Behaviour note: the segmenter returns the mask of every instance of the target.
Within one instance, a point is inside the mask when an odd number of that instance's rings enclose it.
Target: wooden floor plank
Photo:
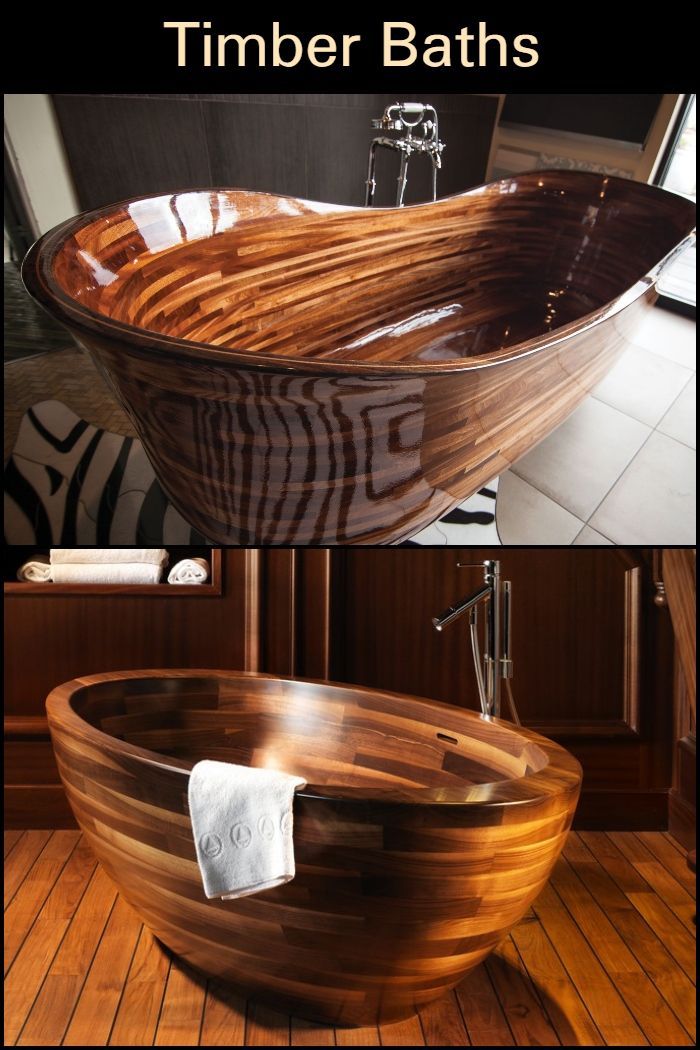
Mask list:
[[[4,945],[4,972],[6,973],[27,934],[68,861],[80,838],[80,833],[76,831],[56,831],[48,842],[20,885],[5,912]]]
[[[595,854],[596,858],[652,929],[684,972],[694,983],[696,973],[695,940],[684,926],[652,889],[635,868],[603,832],[581,832],[581,838]]]
[[[522,922],[513,930],[512,938],[529,975],[545,1003],[549,1019],[563,1046],[586,1045],[590,1046],[605,1045],[604,1041],[539,920]]]
[[[69,922],[75,914],[91,878],[98,863],[89,847],[82,841],[76,845],[56,882],[52,887],[40,911],[44,919],[55,919]],[[6,951],[10,940],[15,940],[18,951],[29,929],[20,923],[16,926],[14,920],[5,925]],[[6,919],[15,904],[16,897],[5,913]],[[7,954],[5,960],[7,969],[10,962]],[[17,936],[22,931],[22,937]]]
[[[246,1026],[246,1046],[290,1046],[290,1018],[284,1014],[257,1003],[249,1002],[247,1011]]]
[[[69,927],[69,920],[54,920],[39,916],[25,940],[5,980],[5,1045],[15,1043],[32,1008],[39,989],[43,989],[44,979],[58,949]],[[52,1039],[43,1026],[40,1038],[43,1045],[55,1045]],[[30,1046],[39,1041],[29,1040]],[[50,1012],[46,1020],[51,1020]]]
[[[452,992],[421,1010],[420,1018],[426,1045],[431,1046],[462,1046],[471,1045],[463,1018],[455,993]]]
[[[552,887],[547,885],[533,905],[535,911],[550,940],[554,945],[599,1031],[609,1045],[647,1045],[647,1040],[591,948]]]
[[[8,855],[17,843],[24,833],[22,830],[4,830],[4,858],[7,858]]]
[[[208,984],[200,1040],[200,1045],[245,1046],[246,1001],[243,997],[223,984],[210,980]]]
[[[118,1006],[109,1040],[109,1046],[153,1045],[170,967],[170,956],[146,928],[142,927],[136,949],[129,970],[121,999]]]
[[[483,963],[465,977],[456,989],[456,996],[461,1009],[468,1035],[473,1046],[497,1046],[514,1045],[514,1038],[490,977]]]
[[[669,841],[662,835],[652,832],[638,832],[637,837],[649,851],[670,873],[690,895],[694,899],[696,899],[696,877],[690,870],[687,863],[687,858],[671,845]]]
[[[335,1037],[333,1027],[291,1017],[291,1046],[321,1046],[335,1045]]]
[[[347,1028],[336,1028],[335,1035],[337,1045],[356,1046],[373,1046],[380,1045],[379,1032],[377,1026],[365,1026],[367,1027]]]
[[[379,1028],[381,1044],[388,1046],[412,1046],[425,1045],[425,1037],[418,1016],[414,1016],[406,1020],[390,1024],[380,1024]]]
[[[140,934],[142,923],[133,910],[122,897],[118,897],[105,928],[82,989],[69,1026],[63,1041],[64,1045],[84,1046],[89,1045],[102,1046],[107,1045],[115,1016]]]
[[[11,978],[25,951],[32,952],[32,940],[35,936],[57,941],[52,957],[34,988],[33,1003],[19,1041],[19,1045],[35,1045],[40,1041],[45,1045],[59,1045],[64,1036],[94,955],[116,899],[116,888],[99,865],[89,882],[72,918],[45,918],[40,915],[26,940],[10,973]]]
[[[6,983],[6,1042],[27,1045],[120,1045],[372,1046],[377,1045],[583,1045],[620,1044],[691,1045],[695,1032],[694,973],[694,931],[687,924],[693,886],[685,867],[685,852],[662,833],[583,833],[571,835],[550,884],[508,939],[451,994],[403,1023],[358,1029],[332,1029],[249,1003],[225,986],[206,980],[170,957],[120,898],[77,832],[27,832],[4,836],[10,880],[6,947],[12,960]]]
[[[512,939],[509,935],[486,961],[486,966],[517,1045],[538,1045],[549,1046],[560,1045],[560,1041],[525,970]]]
[[[677,918],[655,893],[629,893],[629,899],[667,947],[679,965],[694,983],[696,979],[696,965],[695,940]]]
[[[179,960],[173,960],[170,968],[154,1045],[197,1046],[199,1041],[206,991],[206,979]]]
[[[4,866],[4,908],[8,906],[32,866],[48,842],[52,833],[47,830],[28,830],[21,837],[9,854]]]
[[[688,1034],[607,916],[592,896],[575,869],[564,858],[560,858],[549,881],[590,945],[594,945],[595,952],[603,967],[618,990],[624,989],[623,999],[651,1044],[686,1045],[690,1043]]]
[[[606,832],[591,832],[586,831],[578,833],[581,840],[615,881],[624,893],[642,893],[651,891],[650,886],[636,869],[619,850],[611,840]]]
[[[660,861],[654,857],[636,835],[613,832],[608,834],[610,839],[664,902],[677,916],[691,932],[696,932],[693,918],[695,914],[695,902],[691,896]]]
[[[578,862],[579,874],[586,887],[605,913],[683,1025],[691,1038],[695,1038],[696,1011],[694,985],[631,902],[592,854],[585,847],[586,859]],[[567,847],[565,854],[568,860],[570,855]]]
[[[685,857],[687,856],[687,849],[669,832],[662,832],[661,835],[666,841]]]

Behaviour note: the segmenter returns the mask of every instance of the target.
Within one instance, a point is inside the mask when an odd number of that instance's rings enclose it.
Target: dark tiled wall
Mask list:
[[[335,95],[84,95],[52,95],[81,206],[87,209],[146,194],[209,186],[226,186],[268,191],[334,203],[363,204],[368,148],[373,133],[370,123],[395,97],[375,94]],[[478,184],[484,179],[497,108],[497,98],[476,95],[448,94],[420,98],[437,107],[441,137],[446,144],[437,192],[442,197]],[[381,153],[377,167],[377,204],[393,204],[399,158]],[[425,157],[415,157],[409,167],[408,203],[430,198],[430,165]]]

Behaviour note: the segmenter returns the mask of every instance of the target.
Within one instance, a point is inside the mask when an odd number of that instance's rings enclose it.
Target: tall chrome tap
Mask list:
[[[437,200],[437,173],[441,166],[441,154],[446,145],[439,140],[437,113],[433,106],[424,103],[410,102],[396,102],[386,107],[381,118],[372,120],[372,127],[384,131],[397,131],[402,134],[395,139],[384,134],[375,138],[370,143],[365,202],[366,207],[372,205],[376,188],[375,171],[377,149],[381,147],[400,152],[401,156],[397,184],[396,207],[402,207],[407,180],[409,159],[413,153],[422,153],[428,156],[432,165],[432,199]]]
[[[475,592],[459,600],[431,620],[433,625],[439,632],[468,611],[473,656],[481,709],[484,714],[501,717],[501,681],[512,677],[513,665],[511,655],[512,621],[511,582],[501,578],[500,562],[496,560],[486,560],[481,563],[457,563],[459,568],[482,567],[484,574],[484,584]],[[486,608],[483,652],[479,652],[478,609],[483,604]],[[518,721],[510,689],[509,698],[514,719]]]

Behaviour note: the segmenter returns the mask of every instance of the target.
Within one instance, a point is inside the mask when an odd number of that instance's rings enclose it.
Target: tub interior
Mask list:
[[[241,191],[197,191],[135,201],[101,213],[64,240],[51,261],[52,276],[63,293],[92,312],[142,330],[227,350],[352,362],[445,362],[489,355],[558,330],[615,300],[649,272],[693,228],[695,207],[687,200],[650,186],[596,174],[576,172],[545,172],[513,177],[434,204],[376,211],[333,206]]]
[[[458,709],[448,715],[431,703],[406,697],[400,716],[390,713],[396,706],[380,695],[318,684],[249,677],[245,679],[181,678],[124,679],[85,687],[72,696],[72,708],[87,722],[117,740],[189,763],[207,759],[281,770],[304,777],[310,785],[365,788],[410,787],[444,788],[516,779],[537,771],[547,764],[546,754],[535,744],[501,723],[487,725],[479,719],[479,738],[470,731],[470,719],[461,717]],[[450,725],[442,725],[441,717],[449,718]]]

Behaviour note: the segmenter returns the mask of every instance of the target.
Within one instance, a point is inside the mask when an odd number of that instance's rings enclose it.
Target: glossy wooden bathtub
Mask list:
[[[29,289],[92,354],[132,419],[162,485],[187,520],[215,542],[250,544],[397,543],[428,524],[517,460],[564,419],[613,365],[644,311],[653,303],[660,265],[694,227],[694,204],[655,187],[591,173],[555,171],[517,175],[438,202],[401,209],[357,209],[237,190],[204,190],[136,200],[79,216],[41,238],[26,258],[23,273]]]
[[[532,733],[451,706],[387,692],[229,672],[164,670],[95,675],[64,684],[50,694],[46,706],[57,760],[68,798],[87,839],[122,893],[161,940],[197,968],[233,983],[243,992],[303,1016],[349,1024],[404,1018],[452,987],[505,936],[541,889],[564,843],[578,797],[581,770],[574,758],[556,744]],[[187,809],[188,769],[203,757],[281,769],[304,776],[309,784],[294,800],[295,879],[285,886],[234,901],[207,900],[203,893]]]

